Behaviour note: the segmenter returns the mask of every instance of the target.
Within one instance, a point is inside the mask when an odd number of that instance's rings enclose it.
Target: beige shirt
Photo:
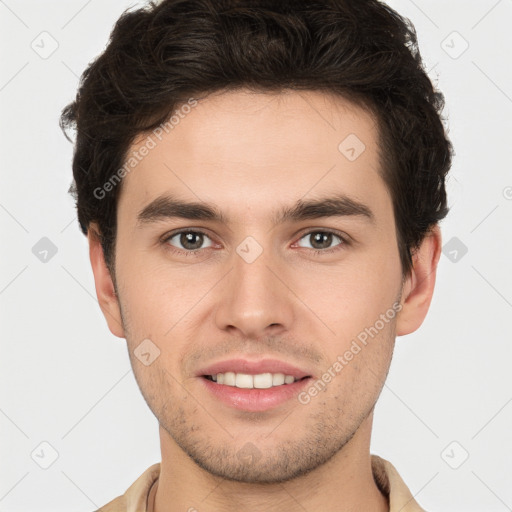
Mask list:
[[[389,512],[425,512],[414,499],[408,488],[393,465],[389,462],[373,454],[371,457],[373,476],[380,490],[388,497],[390,507]],[[160,471],[160,462],[148,468],[127,490],[125,493],[107,504],[95,512],[147,512],[148,497],[153,484],[158,480]]]

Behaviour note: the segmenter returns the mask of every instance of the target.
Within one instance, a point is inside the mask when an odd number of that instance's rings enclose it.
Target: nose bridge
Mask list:
[[[217,310],[216,321],[220,329],[236,328],[248,337],[259,337],[268,326],[275,324],[289,328],[292,321],[292,306],[288,289],[278,277],[280,265],[277,257],[272,251],[270,241],[265,248],[254,237],[248,237],[240,243],[233,254],[232,265],[232,270],[227,277],[227,281],[224,286]]]

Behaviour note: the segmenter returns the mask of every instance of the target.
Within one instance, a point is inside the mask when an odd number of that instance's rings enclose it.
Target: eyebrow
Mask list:
[[[357,217],[375,223],[375,215],[368,206],[343,194],[338,195],[304,201],[299,199],[294,205],[283,207],[273,213],[271,219],[274,226],[289,221],[297,221],[329,217]],[[228,224],[228,218],[214,205],[203,202],[192,202],[184,201],[167,194],[158,197],[152,201],[137,214],[137,227],[141,228],[146,225],[167,219],[180,218],[191,220],[207,220],[214,221],[224,224]]]

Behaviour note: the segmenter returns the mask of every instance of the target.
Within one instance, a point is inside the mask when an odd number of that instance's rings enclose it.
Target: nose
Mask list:
[[[253,261],[244,258],[237,253],[233,253],[233,267],[224,280],[218,301],[215,320],[218,328],[225,331],[237,331],[240,336],[255,339],[271,334],[277,334],[282,331],[290,329],[294,320],[295,308],[293,301],[294,297],[289,285],[290,277],[286,271],[286,267],[268,250],[264,250],[262,254]]]

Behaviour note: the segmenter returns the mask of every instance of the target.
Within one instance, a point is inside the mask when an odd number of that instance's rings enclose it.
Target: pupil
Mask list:
[[[313,248],[318,241],[322,246],[322,239],[324,243],[322,247],[316,247],[317,248],[325,248],[330,246],[332,241],[332,233],[315,233],[313,237],[314,239]]]
[[[180,237],[180,242],[182,246],[188,249],[193,250],[200,248],[202,244],[202,234],[198,233],[194,233],[188,232],[190,233],[182,233]],[[192,241],[195,236],[198,239],[195,244]],[[187,244],[191,243],[192,247]]]

